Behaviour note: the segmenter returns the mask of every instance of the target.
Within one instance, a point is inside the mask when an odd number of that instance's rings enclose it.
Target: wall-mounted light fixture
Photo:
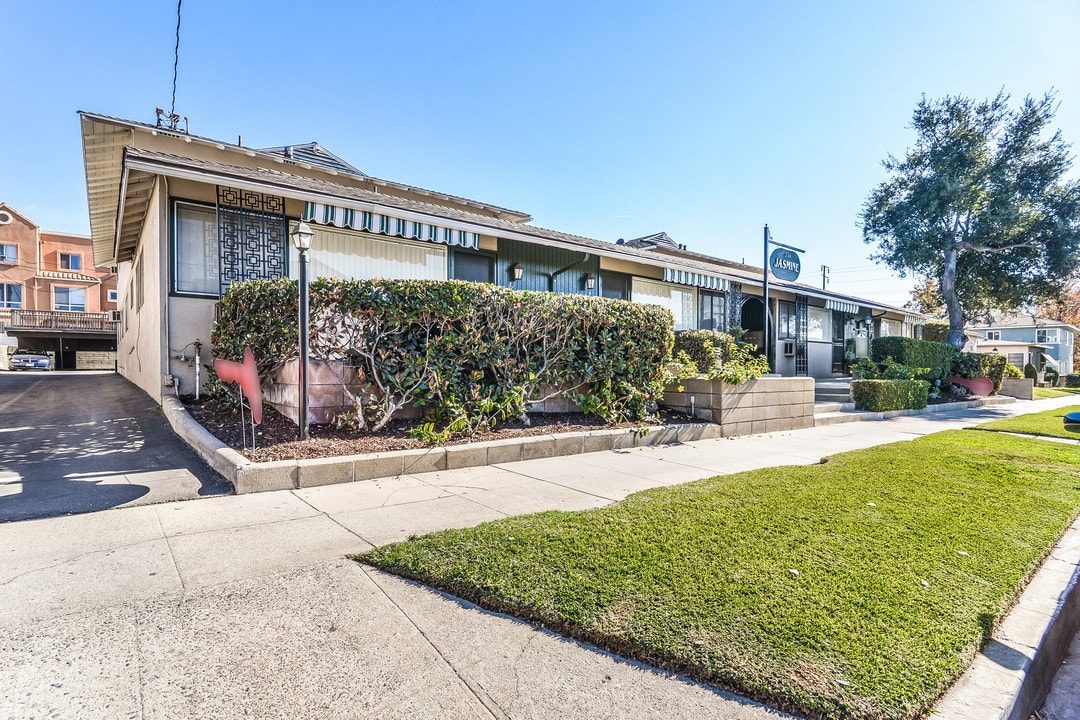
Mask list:
[[[522,279],[523,275],[523,267],[520,262],[516,262],[511,265],[509,270],[510,274],[510,279],[513,281],[518,281]]]
[[[585,273],[584,278],[585,288],[589,290],[595,289],[596,285],[596,280],[595,276],[591,273]]]

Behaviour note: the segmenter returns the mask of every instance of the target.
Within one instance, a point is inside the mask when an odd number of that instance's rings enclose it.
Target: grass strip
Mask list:
[[[355,559],[436,587],[490,609],[513,614],[612,650],[812,717],[911,718],[920,716],[964,669],[1080,508],[1080,448],[994,434],[948,431],[912,441],[836,455],[820,466],[765,469],[637,493],[614,505],[584,512],[547,512],[486,523],[472,529],[443,531],[375,549]]]
[[[1066,438],[1080,440],[1080,433],[1065,428],[1064,417],[1068,413],[1080,411],[1080,406],[1070,406],[1062,408],[1022,415],[981,424],[970,429],[1026,434],[1030,435]]]
[[[1033,399],[1048,399],[1080,394],[1080,388],[1070,388],[1059,387],[1055,388],[1033,388]]]

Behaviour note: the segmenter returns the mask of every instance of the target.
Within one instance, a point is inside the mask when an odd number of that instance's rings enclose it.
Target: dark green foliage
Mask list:
[[[525,413],[531,402],[556,393],[578,401],[584,410],[614,421],[643,418],[662,391],[663,366],[671,357],[674,324],[669,310],[657,307],[587,296],[513,291],[501,286],[453,281],[386,280],[352,281],[317,279],[311,283],[311,357],[355,368],[364,390],[354,395],[359,429],[379,429],[398,410],[410,404],[423,408],[429,417],[463,432]],[[297,356],[297,283],[283,279],[235,283],[221,302],[221,313],[212,335],[216,357],[239,359],[245,346],[252,346],[263,379],[283,362]]]
[[[953,346],[947,343],[896,336],[886,336],[873,340],[871,350],[872,358],[879,363],[891,356],[897,363],[917,368],[926,368],[928,373],[916,375],[918,379],[931,381],[943,379],[949,374],[953,360],[957,352]]]
[[[1045,382],[1049,383],[1051,387],[1055,387],[1059,385],[1060,373],[1056,369],[1049,367],[1044,372],[1044,378]]]
[[[1024,368],[1024,377],[1035,380],[1037,383],[1039,379],[1039,373],[1036,367],[1031,363],[1027,363]]]
[[[923,325],[922,336],[922,340],[937,342],[947,342],[948,338],[949,327],[948,323],[938,322],[930,322]]]
[[[1070,373],[1066,375],[1065,383],[1066,387],[1075,388],[1080,388],[1080,373]]]
[[[712,330],[689,330],[675,332],[674,350],[676,354],[681,351],[685,352],[694,363],[701,373],[707,373],[723,356],[725,349],[734,343],[734,338],[729,334]]]
[[[953,362],[950,374],[956,376],[968,379],[973,379],[984,377],[991,379],[994,385],[993,393],[999,393],[1005,372],[1005,367],[1008,363],[1006,355],[991,353],[970,353],[962,352],[957,354]]]
[[[927,406],[930,383],[922,380],[886,380],[863,380],[853,381],[851,385],[853,398],[857,409],[869,411],[884,411],[908,409],[921,409]]]
[[[962,347],[965,319],[991,309],[1009,309],[1059,296],[1063,281],[1075,272],[1080,246],[1080,182],[1068,176],[1072,159],[1067,144],[1050,126],[1057,107],[1053,97],[1025,98],[1016,109],[1009,108],[1009,96],[1003,93],[982,102],[962,97],[921,100],[913,113],[911,126],[917,136],[903,157],[888,157],[883,164],[890,177],[872,191],[862,210],[863,240],[877,247],[875,257],[899,272],[915,274],[936,280],[949,318],[949,343]]]
[[[763,356],[756,354],[752,347],[739,339],[744,332],[739,331],[738,336],[714,330],[689,330],[676,332],[674,349],[675,357],[688,357],[697,368],[697,372],[711,379],[718,379],[730,384],[736,384],[767,374],[770,369],[767,361]]]

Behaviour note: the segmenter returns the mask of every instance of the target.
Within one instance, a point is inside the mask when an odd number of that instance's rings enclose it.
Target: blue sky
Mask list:
[[[693,250],[761,264],[763,223],[769,223],[776,240],[805,249],[802,281],[820,282],[819,265],[831,266],[831,289],[901,305],[912,283],[871,264],[856,221],[862,202],[884,175],[880,160],[911,145],[910,114],[922,95],[988,97],[1003,88],[1017,99],[1055,89],[1060,107],[1055,123],[1068,142],[1080,142],[1080,1],[743,2],[318,2],[184,0],[176,106],[194,134],[259,147],[316,141],[369,174],[529,212],[537,225],[611,241],[664,231]],[[173,0],[101,0],[97,2],[0,0],[0,77],[6,98],[0,118],[0,197],[50,231],[89,232],[77,109],[148,122],[171,101],[176,8]]]

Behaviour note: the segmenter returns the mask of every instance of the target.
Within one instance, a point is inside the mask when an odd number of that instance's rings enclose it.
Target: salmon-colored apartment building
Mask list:
[[[44,349],[53,355],[55,369],[113,369],[115,364],[117,318],[117,278],[110,268],[95,267],[90,236],[42,231],[36,223],[4,203],[0,203],[0,369],[6,368],[8,356],[16,347]]]

